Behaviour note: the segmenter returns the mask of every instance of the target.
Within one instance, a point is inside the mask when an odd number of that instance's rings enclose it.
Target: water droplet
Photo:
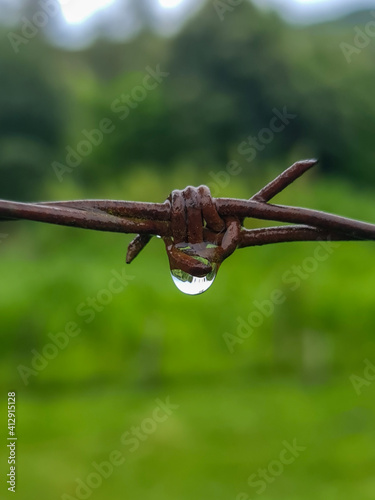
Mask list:
[[[189,274],[181,270],[177,269],[172,269],[171,274],[173,281],[177,288],[182,292],[189,295],[197,295],[202,293],[206,291],[213,283],[215,279],[217,272],[217,266],[214,262],[212,265],[212,271],[207,275],[203,277],[196,277]]]

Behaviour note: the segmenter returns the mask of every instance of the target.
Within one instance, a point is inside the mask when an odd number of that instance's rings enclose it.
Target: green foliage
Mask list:
[[[315,260],[318,243],[299,243],[239,250],[221,267],[213,287],[200,297],[184,297],[172,284],[163,242],[155,238],[131,266],[124,265],[128,236],[19,222],[0,225],[0,315],[1,319],[0,382],[3,393],[16,389],[19,402],[19,491],[22,499],[59,498],[65,493],[75,496],[75,477],[85,479],[92,471],[91,463],[104,461],[115,448],[123,451],[127,462],[93,494],[92,498],[199,499],[255,499],[255,491],[249,487],[248,477],[277,459],[284,440],[297,438],[308,450],[268,487],[261,498],[275,500],[374,498],[374,384],[367,384],[358,397],[349,377],[363,374],[365,358],[375,363],[373,297],[374,293],[373,243],[353,242],[323,250],[324,261]],[[319,156],[321,165],[278,198],[281,203],[307,206],[375,222],[373,119],[375,112],[373,85],[374,41],[348,64],[339,43],[353,41],[355,23],[367,24],[368,15],[304,29],[287,25],[273,14],[259,12],[248,2],[243,2],[219,20],[211,1],[174,36],[164,39],[149,30],[122,44],[100,40],[91,47],[74,53],[51,47],[39,35],[16,57],[10,56],[5,34],[0,49],[0,197],[19,199],[63,199],[96,198],[163,201],[173,189],[202,184],[217,188],[217,195],[246,198],[292,162],[303,157]],[[121,435],[150,416],[157,398],[169,395],[180,408],[132,455],[121,444]],[[67,148],[77,149],[86,133],[98,128],[103,119],[110,119],[114,129],[59,182],[51,166],[53,160],[66,164]],[[239,146],[269,126],[275,110],[285,109],[297,116],[250,160]],[[170,75],[122,118],[113,103],[141,85],[149,67],[158,67]],[[74,322],[78,333],[39,371],[31,363],[59,333],[64,338]],[[268,307],[275,293],[282,299],[256,328],[249,326],[255,312]],[[137,0],[138,16],[144,16],[147,2]],[[32,370],[23,384],[20,365]],[[90,304],[99,298],[107,302],[96,310]],[[259,221],[247,221],[251,228],[264,225]],[[109,292],[115,276],[118,292]],[[2,464],[6,463],[5,446],[0,451]],[[37,8],[30,0],[28,13]]]
[[[34,388],[48,384],[65,384],[73,375],[83,382],[97,378],[99,371],[105,378],[141,380],[147,367],[134,364],[134,360],[145,351],[156,371],[153,375],[155,381],[193,375],[198,367],[207,374],[231,370],[241,372],[287,369],[297,375],[303,368],[303,331],[312,330],[328,342],[334,342],[336,347],[328,364],[340,370],[348,363],[354,365],[366,357],[369,334],[375,327],[371,310],[374,275],[371,266],[372,243],[344,243],[327,253],[327,258],[300,279],[290,280],[297,273],[292,269],[313,257],[317,243],[306,243],[240,250],[223,265],[212,288],[201,297],[185,297],[176,290],[169,275],[168,262],[162,242],[156,239],[131,266],[124,266],[125,247],[131,236],[80,231],[73,229],[18,222],[1,226],[12,233],[1,247],[1,276],[6,285],[0,292],[1,315],[4,331],[14,332],[4,339],[2,369],[5,380],[13,374],[15,383],[19,377],[13,368],[19,364],[30,363],[31,349],[41,350],[48,341],[48,334],[63,331],[67,322],[77,322],[82,331],[48,368],[29,380]],[[375,220],[372,196],[361,195],[344,184],[337,188],[331,183],[315,183],[310,187],[306,184],[290,190],[281,197],[281,203],[301,203],[363,219]],[[238,335],[239,325],[248,322],[248,317],[256,308],[254,301],[262,302],[268,299],[274,289],[280,289],[287,298],[251,337],[234,345],[235,354],[231,357],[224,333]],[[160,200],[165,196],[162,178],[158,183],[144,175],[125,176],[126,183],[111,184],[112,198],[137,198],[141,189],[144,198]],[[93,321],[86,322],[87,316],[79,315],[79,306],[108,287],[114,272],[123,273],[131,277],[122,294],[115,294],[109,304],[96,314]],[[293,338],[294,347],[287,359],[278,360],[272,350],[280,335],[287,343]],[[233,180],[232,191],[239,196],[243,195],[243,189]],[[82,358],[78,366],[74,367],[78,349]],[[71,197],[64,188],[57,198]],[[353,346],[353,330],[357,340]]]
[[[207,171],[214,165],[219,171],[231,160],[247,162],[249,177],[260,168],[282,160],[286,163],[301,157],[320,157],[323,169],[339,176],[345,176],[356,183],[375,182],[371,119],[375,113],[375,99],[372,91],[373,43],[354,55],[349,65],[340,47],[342,43],[353,43],[355,22],[364,27],[372,16],[363,14],[360,19],[344,20],[303,29],[286,25],[275,15],[258,11],[249,2],[244,2],[226,14],[221,23],[212,3],[208,3],[175,37],[164,39],[150,32],[141,32],[135,39],[118,44],[101,41],[81,52],[69,53],[51,48],[40,40],[33,40],[16,59],[3,49],[0,53],[1,74],[0,79],[0,128],[2,151],[0,166],[2,196],[23,198],[42,195],[44,182],[56,177],[50,163],[54,160],[64,164],[68,147],[75,149],[84,138],[83,130],[94,130],[105,117],[113,121],[114,129],[92,153],[84,157],[74,173],[76,182],[99,187],[105,178],[136,169],[140,163],[151,165],[158,171],[172,171],[176,165],[188,161]],[[255,155],[245,156],[241,145],[250,137],[257,137],[270,123],[276,109],[286,109],[296,117],[266,145],[262,143]],[[169,75],[124,114],[114,102],[133,93],[142,83],[148,68],[158,68]]]
[[[365,500],[372,498],[374,388],[366,385],[358,397],[350,380],[352,374],[362,375],[364,358],[373,360],[374,342],[373,287],[375,276],[372,264],[373,248],[371,243],[344,243],[293,289],[284,274],[313,257],[318,243],[310,242],[240,250],[222,265],[213,287],[201,297],[187,297],[176,290],[169,275],[167,259],[162,241],[155,239],[130,267],[125,265],[125,248],[130,237],[21,222],[1,226],[10,235],[0,248],[0,271],[3,285],[0,290],[2,329],[0,375],[2,390],[16,389],[19,401],[19,433],[22,437],[18,465],[20,471],[18,487],[26,500],[42,487],[48,497],[68,493],[74,496],[77,477],[84,480],[92,471],[92,462],[104,462],[114,449],[123,452],[126,461],[95,493],[95,499],[114,498],[124,489],[131,497],[168,498],[235,498],[241,492],[255,494],[247,479],[278,457],[284,440],[296,440],[308,450],[267,488],[264,499],[317,498],[331,490],[342,489],[342,498],[350,500],[358,491]],[[283,203],[300,203],[374,221],[373,193],[358,192],[347,184],[316,180],[309,174],[305,181],[289,189],[277,200]],[[172,183],[184,185],[191,174],[183,171],[172,180],[145,169],[103,185],[103,191],[117,197],[161,200]],[[181,407],[133,453],[120,441],[123,433],[142,423],[154,409],[156,398],[168,396]],[[76,322],[82,331],[24,386],[18,366],[32,367],[33,349],[41,353],[50,340],[49,335],[64,331],[69,322]],[[237,335],[250,316],[277,288],[287,297],[251,336],[235,346],[231,354],[223,336],[227,333]],[[76,308],[107,289],[114,272],[121,272],[125,266],[129,283],[87,324]],[[65,183],[52,191],[57,198],[80,197],[83,193]],[[250,194],[241,181],[232,180],[231,189],[234,195]],[[320,479],[312,482],[311,473]]]
[[[0,54],[0,175],[1,197],[7,197],[21,199],[27,199],[33,194],[41,194],[40,184],[52,173],[49,164],[60,146],[61,138],[65,125],[65,116],[63,111],[64,95],[57,82],[50,75],[53,65],[48,49],[43,46],[36,45],[31,53],[34,57],[26,58],[21,55],[17,57]],[[50,62],[48,70],[45,66],[46,61],[35,60],[35,52],[40,56],[48,58]]]

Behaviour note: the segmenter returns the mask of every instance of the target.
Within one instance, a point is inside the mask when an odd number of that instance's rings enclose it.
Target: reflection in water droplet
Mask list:
[[[178,269],[171,270],[171,274],[173,281],[178,289],[184,293],[190,295],[197,295],[202,293],[206,291],[213,283],[215,279],[217,272],[217,266],[214,262],[212,265],[212,270],[209,274],[204,277],[196,277]]]

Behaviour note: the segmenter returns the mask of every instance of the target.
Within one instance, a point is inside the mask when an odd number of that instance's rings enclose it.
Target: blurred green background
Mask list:
[[[17,491],[20,499],[202,499],[326,500],[373,499],[375,495],[375,385],[374,250],[373,243],[344,243],[333,249],[321,263],[313,259],[318,243],[301,243],[240,250],[223,265],[211,290],[198,297],[183,296],[172,284],[163,243],[155,238],[132,266],[125,266],[126,246],[131,236],[17,222],[0,225],[1,403],[2,429],[0,498],[7,498],[6,400],[8,391],[17,392]],[[160,202],[174,189],[207,183],[215,196],[247,198],[295,160],[318,156],[321,164],[276,199],[281,203],[310,207],[375,222],[374,73],[375,43],[375,16],[369,10],[353,11],[361,4],[352,2],[350,14],[308,22],[287,21],[282,10],[261,10],[249,2],[184,1],[174,9],[155,10],[156,1],[118,1],[82,22],[65,23],[63,13],[55,2],[2,2],[0,56],[0,198],[31,200],[102,198]],[[247,339],[238,334],[248,330],[248,317],[278,289],[286,297]],[[79,333],[49,359],[34,365],[36,352],[42,355],[52,338],[67,339],[62,333],[74,322]],[[106,461],[116,449],[124,460],[107,478],[93,476],[96,464]],[[265,132],[276,112],[285,110],[294,117],[272,138]],[[291,463],[275,467],[282,450],[295,440],[305,450]],[[162,422],[150,421],[159,403],[167,398],[178,407]],[[126,273],[121,293],[107,294],[113,276]],[[123,435],[138,427],[143,433],[134,451]],[[82,315],[91,297],[102,303],[94,313]],[[262,488],[252,480],[267,471]],[[108,133],[95,133],[105,119]],[[228,333],[240,341],[228,348]],[[248,221],[248,227],[263,226],[260,222]],[[87,135],[98,144],[87,146]],[[304,268],[300,279],[294,266]]]

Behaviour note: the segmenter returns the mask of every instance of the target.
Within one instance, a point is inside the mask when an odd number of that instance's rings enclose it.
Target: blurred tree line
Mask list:
[[[375,116],[375,95],[373,91],[373,66],[375,47],[373,43],[353,54],[349,63],[340,45],[344,42],[352,44],[359,16],[304,28],[289,26],[273,13],[262,13],[246,1],[220,16],[211,1],[173,37],[163,37],[155,33],[143,3],[137,10],[137,16],[143,16],[143,27],[133,39],[118,43],[101,38],[85,50],[69,51],[51,46],[43,32],[39,32],[15,53],[9,39],[9,28],[3,28],[0,50],[0,196],[32,199],[43,193],[44,182],[56,179],[56,164],[62,180],[65,173],[76,169],[75,182],[96,184],[109,176],[115,177],[143,165],[164,171],[182,164],[196,164],[200,169],[221,170],[232,160],[240,161],[250,176],[265,166],[281,163],[285,165],[302,157],[319,157],[325,170],[360,183],[373,183],[375,178],[372,124]],[[103,119],[111,122],[106,131],[100,130]],[[360,18],[363,25],[372,18],[364,14]],[[28,3],[27,14],[31,17],[33,3]],[[13,33],[21,34],[20,28],[13,28]]]

